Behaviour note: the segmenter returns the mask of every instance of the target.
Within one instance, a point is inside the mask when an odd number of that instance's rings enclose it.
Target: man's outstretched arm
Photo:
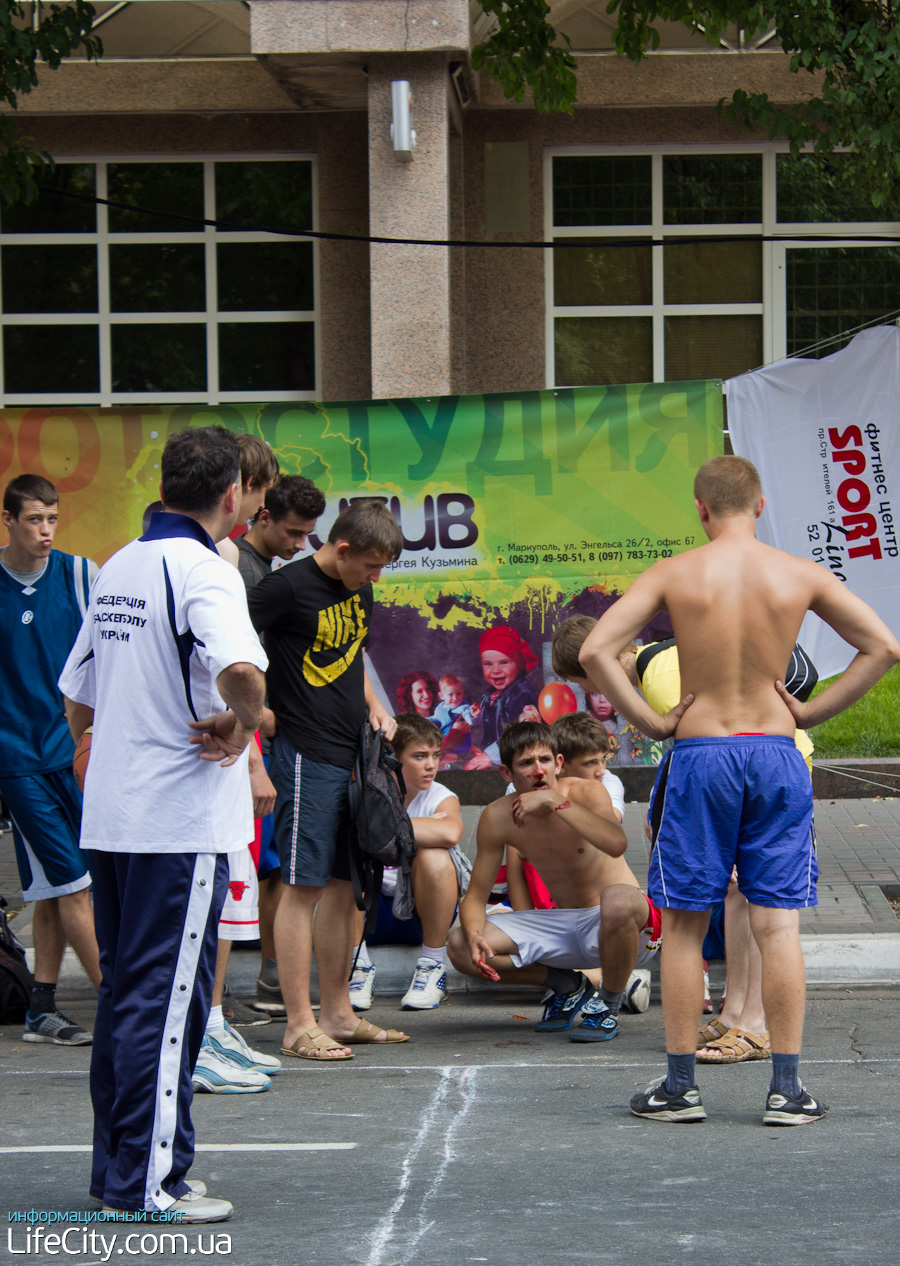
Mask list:
[[[666,561],[655,564],[633,582],[629,588],[602,616],[587,637],[579,655],[579,660],[589,681],[604,694],[613,706],[644,734],[655,739],[663,739],[672,735],[693,696],[687,696],[665,716],[659,716],[635,690],[618,658],[639,632],[664,607],[663,578]]]
[[[834,576],[823,577],[819,589],[809,608],[831,627],[858,652],[844,673],[817,696],[804,704],[788,694],[781,682],[776,682],[776,688],[793,715],[799,728],[808,729],[837,715],[865,694],[900,658],[900,643],[876,612]]]
[[[486,921],[486,906],[503,858],[504,839],[490,805],[481,816],[477,831],[477,852],[470,877],[468,890],[460,905],[459,915],[461,927],[467,943],[473,964],[482,975],[491,980],[498,979],[496,972],[488,964],[494,953],[483,934]]]

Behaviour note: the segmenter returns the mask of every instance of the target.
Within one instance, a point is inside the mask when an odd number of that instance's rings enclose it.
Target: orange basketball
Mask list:
[[[548,724],[552,724],[555,719],[564,714],[577,712],[577,702],[575,694],[566,683],[558,681],[552,681],[545,684],[539,693],[538,706],[541,717]]]
[[[74,775],[79,788],[83,790],[85,776],[90,755],[92,731],[89,727],[76,743],[72,766]]]

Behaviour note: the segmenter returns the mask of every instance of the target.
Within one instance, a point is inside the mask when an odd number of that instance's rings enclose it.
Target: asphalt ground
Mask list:
[[[895,1263],[898,1257],[897,1177],[900,1154],[900,989],[814,988],[808,999],[803,1077],[815,1094],[832,1106],[825,1120],[802,1127],[772,1128],[761,1124],[770,1063],[698,1068],[698,1081],[709,1118],[704,1124],[665,1124],[632,1117],[629,1098],[664,1071],[662,1015],[657,992],[645,1016],[623,1016],[621,1035],[609,1044],[581,1045],[532,1031],[540,1012],[537,997],[523,990],[460,996],[429,1013],[399,1013],[399,999],[378,999],[369,1017],[410,1031],[412,1041],[388,1047],[357,1047],[355,1060],[326,1067],[291,1059],[264,1094],[195,1097],[194,1114],[199,1149],[193,1173],[236,1206],[228,1224],[187,1229],[174,1254],[156,1238],[178,1227],[137,1227],[138,1237],[122,1248],[133,1229],[91,1223],[110,1243],[70,1234],[67,1252],[46,1250],[26,1222],[8,1222],[2,1248],[10,1262],[55,1257],[88,1266],[115,1259],[149,1263],[203,1254],[240,1266],[457,1266],[476,1261],[498,1266],[540,1266],[555,1262],[704,1263],[714,1266],[820,1266],[833,1262]],[[3,1203],[10,1212],[94,1210],[87,1199],[91,1118],[87,1075],[91,1051],[24,1044],[16,1026],[0,1033]],[[277,1055],[282,1028],[276,1022],[242,1031],[253,1046]],[[76,1020],[91,1024],[94,1002],[77,989],[60,1003]]]

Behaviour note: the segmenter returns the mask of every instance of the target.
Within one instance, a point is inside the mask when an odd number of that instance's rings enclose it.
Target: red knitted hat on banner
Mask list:
[[[522,636],[510,626],[497,626],[482,633],[479,643],[479,653],[486,651],[497,651],[518,659],[522,664],[526,672],[532,671],[538,665],[538,659]]]

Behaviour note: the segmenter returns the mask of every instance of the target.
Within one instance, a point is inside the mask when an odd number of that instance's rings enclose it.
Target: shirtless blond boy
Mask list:
[[[609,794],[596,779],[560,778],[562,759],[548,725],[519,721],[506,727],[500,738],[501,773],[514,784],[516,793],[494,801],[482,812],[477,833],[477,853],[467,894],[460,906],[460,928],[451,934],[448,948],[452,964],[462,973],[491,980],[546,988],[545,1007],[538,1031],[567,1031],[580,1012],[583,1024],[570,1036],[573,1041],[606,1041],[618,1035],[618,1013],[632,969],[648,961],[658,947],[659,927],[656,915],[624,858],[627,840],[612,808]],[[486,905],[507,843],[535,866],[557,903],[557,908],[486,915]],[[603,966],[603,983],[597,995],[580,968]]]
[[[632,1113],[665,1122],[706,1119],[694,1076],[694,1050],[702,1003],[702,944],[711,905],[725,896],[733,866],[737,864],[740,887],[750,902],[751,927],[762,954],[764,1003],[771,1037],[773,1070],[763,1121],[771,1126],[814,1123],[828,1110],[801,1085],[798,1072],[806,979],[799,935],[799,909],[816,904],[816,869],[810,776],[792,738],[797,727],[807,729],[839,713],[866,692],[900,657],[899,643],[876,614],[828,570],[758,542],[754,526],[765,505],[755,467],[740,456],[712,458],[697,472],[694,501],[709,544],[654,565],[606,612],[585,641],[579,658],[586,675],[632,723],[654,739],[675,735],[675,746],[660,768],[651,803],[653,837],[649,889],[663,916],[662,989],[668,1059],[667,1077],[631,1100]],[[684,701],[662,718],[635,693],[617,656],[659,610],[669,613],[678,645]],[[845,673],[815,698],[803,704],[785,691],[782,677],[806,611],[813,611],[858,651]]]

